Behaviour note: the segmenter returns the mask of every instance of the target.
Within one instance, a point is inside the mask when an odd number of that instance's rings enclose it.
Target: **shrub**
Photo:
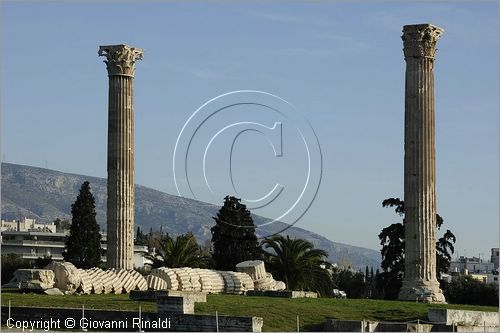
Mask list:
[[[443,289],[446,300],[450,303],[461,304],[482,305],[497,306],[499,305],[498,292],[498,287],[493,284],[485,284],[475,279],[469,275],[460,276],[452,280],[452,282],[442,284]]]
[[[4,284],[9,282],[13,277],[14,272],[18,269],[24,269],[31,268],[31,263],[28,259],[23,259],[20,255],[12,253],[7,254],[1,254],[1,283]]]
[[[346,292],[348,298],[365,298],[366,294],[367,285],[365,281],[364,276],[361,272],[354,272],[348,269],[339,269],[337,268],[333,270],[332,279],[335,287]]]

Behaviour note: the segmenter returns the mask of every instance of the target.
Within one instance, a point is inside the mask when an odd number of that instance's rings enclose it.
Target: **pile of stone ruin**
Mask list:
[[[185,267],[181,268],[171,268],[163,267],[152,269],[149,275],[144,276],[135,270],[115,269],[104,270],[96,267],[89,269],[79,269],[69,262],[52,262],[43,269],[19,269],[15,271],[13,279],[2,288],[15,288],[27,291],[36,291],[51,295],[58,295],[78,293],[83,294],[107,294],[112,293],[117,294],[128,293],[133,290],[145,291],[150,290],[163,290],[214,293],[243,294],[250,290],[275,291],[284,290],[286,287],[284,282],[275,280],[270,273],[266,272],[264,263],[260,260],[240,262],[236,267],[236,271],[222,271],[206,269]]]

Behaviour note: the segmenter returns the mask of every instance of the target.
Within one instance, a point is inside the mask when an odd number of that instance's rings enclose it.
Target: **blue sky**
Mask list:
[[[145,49],[144,60],[138,63],[135,81],[135,160],[136,183],[176,194],[172,171],[172,158],[177,136],[190,115],[205,102],[221,94],[240,89],[253,89],[272,93],[292,103],[300,114],[308,120],[317,135],[323,154],[323,177],[316,199],[297,225],[319,233],[335,241],[378,249],[378,234],[383,227],[398,220],[396,214],[380,206],[383,198],[403,196],[404,61],[400,36],[403,24],[432,23],[446,29],[439,43],[435,71],[436,99],[437,193],[438,212],[445,220],[445,227],[456,233],[458,255],[489,255],[490,248],[498,245],[498,4],[494,2],[349,3],[339,2],[244,3],[106,2],[73,3],[67,2],[2,2],[2,157],[4,161],[102,177],[106,176],[107,106],[107,76],[105,66],[97,55],[98,46],[123,43]],[[284,159],[276,160],[264,137],[256,133],[245,133],[238,141],[233,159],[238,190],[249,197],[257,197],[268,191],[277,177],[289,183],[287,189],[300,189],[299,175],[304,172],[303,155],[287,158],[300,150],[300,145],[293,141],[284,143]],[[219,146],[211,157],[212,179],[215,184],[224,180],[225,174],[216,170],[225,165],[224,150]],[[257,213],[272,217],[275,212],[269,208]],[[217,204],[223,199],[221,192],[219,198],[202,198]],[[250,119],[255,110],[243,110]],[[271,122],[273,117],[263,116],[262,121]]]

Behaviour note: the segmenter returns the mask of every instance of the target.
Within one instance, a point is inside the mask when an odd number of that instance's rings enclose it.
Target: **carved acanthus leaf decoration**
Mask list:
[[[131,76],[132,78],[135,74],[135,62],[138,60],[142,60],[143,56],[143,50],[139,48],[135,48],[124,45],[111,45],[107,46],[100,46],[99,50],[98,52],[99,56],[104,56],[107,58],[103,61],[106,63],[109,76],[118,75]]]
[[[404,46],[404,51],[405,59],[410,57],[435,58],[436,50],[437,50],[436,45],[438,40],[444,31],[444,30],[436,26],[429,24],[423,24],[419,25],[407,25],[403,27],[403,33],[402,38]]]

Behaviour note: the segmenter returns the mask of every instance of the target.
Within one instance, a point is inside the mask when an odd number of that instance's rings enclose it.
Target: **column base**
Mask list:
[[[424,281],[426,282],[420,280],[408,281],[405,280],[401,289],[398,296],[398,300],[407,301],[418,301],[428,303],[447,303],[441,289],[439,287],[439,283],[436,281]]]

